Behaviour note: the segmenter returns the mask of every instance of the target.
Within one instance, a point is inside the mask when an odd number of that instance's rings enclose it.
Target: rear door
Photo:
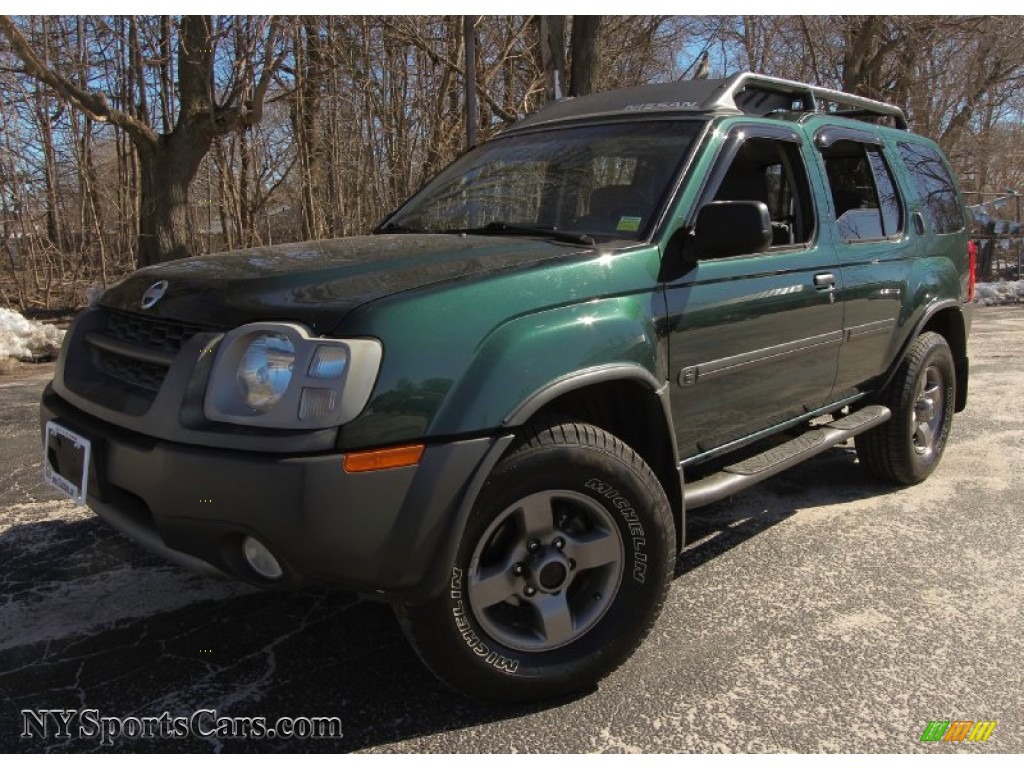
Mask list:
[[[737,124],[731,130],[697,205],[717,200],[756,200],[766,203],[773,220],[773,245],[762,252],[700,261],[694,269],[666,284],[672,409],[681,458],[685,460],[827,404],[832,391],[842,333],[842,307],[836,300],[839,278],[834,248],[820,243],[815,207],[806,165],[813,151],[800,132],[787,126]]]
[[[827,202],[830,207],[825,219],[834,237],[843,287],[841,296],[845,310],[844,332],[835,387],[835,400],[854,394],[866,383],[884,372],[892,356],[913,259],[919,244],[905,232],[906,210],[892,171],[892,158],[876,134],[851,128],[827,126],[814,134],[828,189]]]

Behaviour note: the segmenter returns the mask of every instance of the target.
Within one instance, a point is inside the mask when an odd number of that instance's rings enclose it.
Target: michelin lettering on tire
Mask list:
[[[646,538],[644,530],[637,514],[630,502],[612,486],[596,478],[592,478],[586,482],[586,487],[594,491],[610,501],[622,517],[629,531],[632,544],[631,550],[634,556],[632,575],[634,580],[642,585],[645,581],[647,570]]]
[[[444,590],[427,602],[403,605],[397,613],[414,648],[435,674],[452,688],[472,696],[511,702],[534,701],[579,691],[596,683],[622,664],[648,634],[663,605],[673,567],[674,526],[667,497],[651,468],[630,447],[599,427],[554,414],[523,429],[519,444],[493,468],[468,517]],[[547,566],[563,562],[579,581]],[[579,584],[570,600],[566,583]],[[477,586],[496,576],[490,587],[479,590]]]
[[[477,658],[510,675],[518,672],[519,660],[509,658],[492,650],[479,636],[472,628],[463,596],[463,572],[458,566],[453,566],[450,587],[450,596],[452,603],[452,614],[456,628],[464,641],[473,652]]]

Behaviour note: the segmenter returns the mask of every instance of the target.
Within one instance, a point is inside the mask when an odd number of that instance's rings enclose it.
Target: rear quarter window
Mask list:
[[[899,152],[921,202],[923,215],[933,231],[939,234],[958,232],[964,228],[964,213],[955,184],[947,166],[939,152],[930,146],[913,143],[898,143]]]

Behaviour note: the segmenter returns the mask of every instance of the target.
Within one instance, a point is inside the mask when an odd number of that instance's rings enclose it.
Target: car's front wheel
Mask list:
[[[508,701],[538,700],[589,688],[628,658],[643,639],[660,612],[674,564],[675,536],[668,500],[654,473],[632,449],[606,431],[584,423],[558,422],[531,430],[496,468],[481,491],[452,564],[450,584],[440,597],[424,605],[401,606],[396,612],[410,641],[429,668],[450,687],[475,697]]]

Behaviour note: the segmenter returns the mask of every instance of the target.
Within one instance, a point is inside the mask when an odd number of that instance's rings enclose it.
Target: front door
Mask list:
[[[808,151],[801,136],[793,130],[743,125],[733,130],[699,203],[722,200],[753,200],[765,203],[772,217],[773,243],[764,252],[701,261],[686,274],[666,284],[670,379],[674,425],[683,461],[830,403],[843,331],[842,305],[837,301],[841,281],[833,247],[819,244],[817,219],[806,170]]]

